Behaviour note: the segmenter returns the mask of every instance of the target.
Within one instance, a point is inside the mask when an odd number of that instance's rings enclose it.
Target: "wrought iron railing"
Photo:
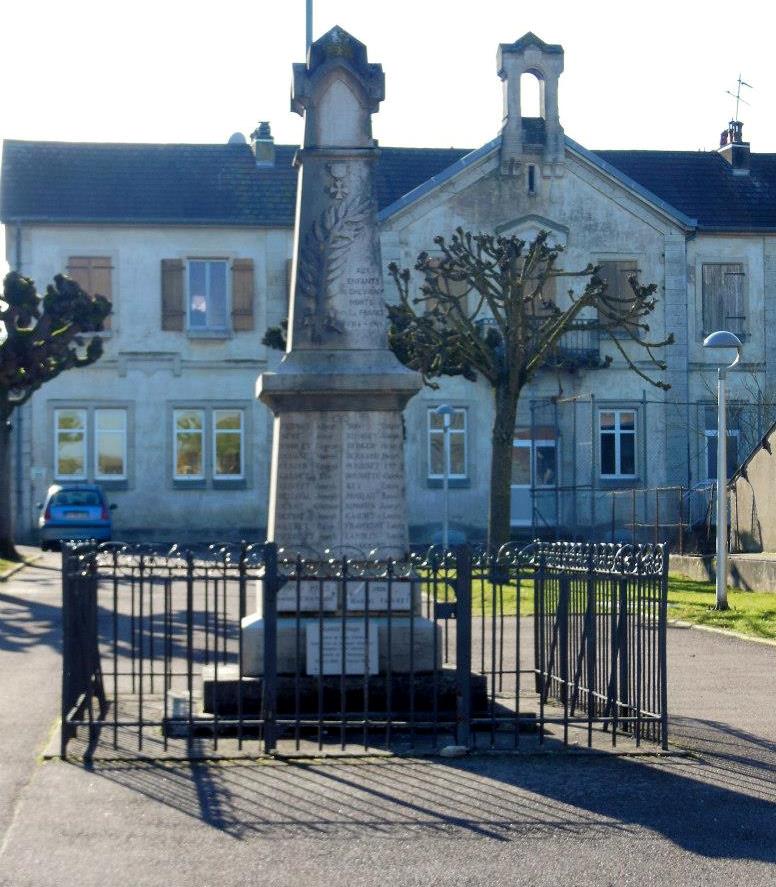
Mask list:
[[[400,561],[355,552],[287,557],[272,544],[217,545],[197,550],[109,544],[71,544],[63,550],[63,628],[62,755],[74,748],[83,754],[193,756],[227,753],[319,753],[337,748],[432,752],[449,745],[497,749],[571,742],[616,741],[617,735],[665,742],[665,548],[532,543],[525,548],[507,546],[494,555],[462,546],[451,552],[435,548]]]

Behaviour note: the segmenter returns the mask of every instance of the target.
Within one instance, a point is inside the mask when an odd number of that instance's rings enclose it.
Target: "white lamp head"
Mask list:
[[[704,339],[703,343],[703,347],[708,348],[734,348],[738,350],[742,349],[742,344],[739,338],[731,332],[722,330],[713,332]]]

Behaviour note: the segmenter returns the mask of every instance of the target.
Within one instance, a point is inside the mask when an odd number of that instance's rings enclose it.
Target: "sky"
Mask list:
[[[515,0],[314,0],[314,38],[338,23],[367,45],[370,61],[384,65],[387,96],[374,120],[374,136],[384,145],[475,148],[496,136],[501,122],[501,84],[496,73],[496,50],[499,42],[513,42],[528,31],[565,48],[565,69],[560,81],[560,120],[567,134],[588,148],[714,149],[736,105],[726,91],[735,89],[739,73],[754,88],[742,90],[750,106],[741,105],[744,135],[755,151],[776,152],[776,80],[771,29],[761,13],[714,0],[654,0],[650,3],[554,0],[546,3]],[[0,69],[0,138],[40,140],[223,143],[237,130],[248,135],[260,120],[269,120],[277,143],[299,143],[303,120],[289,110],[291,63],[305,60],[305,0],[207,0],[67,0],[26,0],[4,6],[2,65]]]

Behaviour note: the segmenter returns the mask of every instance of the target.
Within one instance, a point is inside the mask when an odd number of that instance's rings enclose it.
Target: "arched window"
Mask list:
[[[542,94],[543,79],[540,73],[536,71],[530,71],[522,74],[520,80],[520,104],[522,117],[543,117],[542,100],[541,92]]]

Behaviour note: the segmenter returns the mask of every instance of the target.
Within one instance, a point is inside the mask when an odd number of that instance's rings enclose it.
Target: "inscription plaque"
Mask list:
[[[279,590],[277,597],[277,612],[303,612],[336,611],[338,602],[337,585],[335,581],[300,580],[299,582],[292,580]]]
[[[344,546],[367,553],[375,547],[402,551],[406,546],[401,416],[398,412],[365,412],[312,411],[281,415],[277,423],[283,457],[277,464],[273,538],[280,545],[292,550],[307,547],[320,552],[326,548]]]
[[[309,623],[306,627],[306,666],[308,675],[358,675],[378,673],[378,635],[377,626],[373,624],[368,626],[368,633],[363,621],[346,621],[343,640],[343,625],[341,621],[327,620],[319,623]]]
[[[388,580],[374,580],[369,582],[368,595],[369,612],[380,611],[385,613],[388,609]],[[390,588],[391,611],[407,611],[411,609],[411,583],[404,581],[393,581]],[[348,610],[366,611],[366,595],[367,589],[365,583],[348,585],[346,598]]]

